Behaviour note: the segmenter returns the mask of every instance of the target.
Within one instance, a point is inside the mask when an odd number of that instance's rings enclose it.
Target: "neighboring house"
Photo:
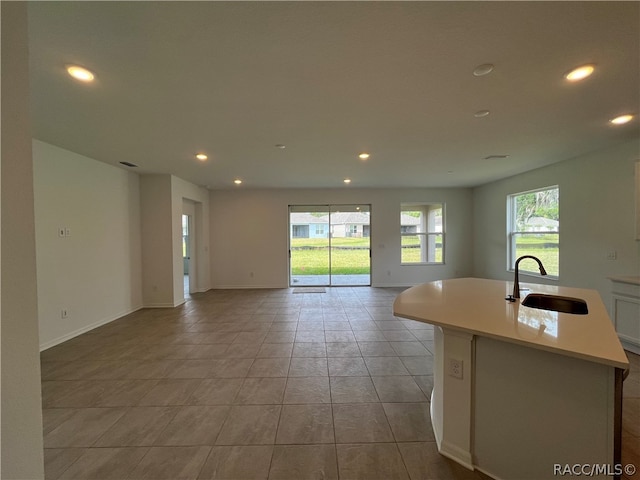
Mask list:
[[[354,212],[337,212],[330,215],[316,216],[308,213],[292,212],[290,215],[291,238],[328,238],[330,234],[332,238],[349,237],[355,237],[357,238],[370,236],[370,218],[369,214]]]
[[[410,215],[401,212],[401,233],[418,233],[418,228],[421,223],[421,218]]]
[[[291,238],[327,238],[329,234],[334,238],[342,238],[346,237],[355,238],[370,237],[370,217],[369,213],[351,212],[337,212],[330,215],[317,216],[307,213],[293,212],[290,217]],[[402,213],[401,218],[401,233],[417,233],[421,222],[421,218]],[[436,227],[441,226],[442,217],[435,217]]]
[[[530,217],[525,223],[525,230],[529,232],[557,232],[559,227],[559,221],[551,219],[542,217]]]
[[[331,234],[333,238],[338,237],[350,237],[355,238],[370,237],[370,215],[368,214],[356,212],[338,212],[331,214]]]
[[[309,213],[297,212],[292,212],[290,215],[290,232],[291,238],[327,238],[329,231],[329,220],[328,215],[319,216],[315,216]]]

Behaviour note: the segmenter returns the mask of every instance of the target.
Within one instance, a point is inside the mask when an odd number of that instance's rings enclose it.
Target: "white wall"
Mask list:
[[[1,94],[2,99],[1,120],[1,256],[1,326],[0,330],[1,372],[0,392],[1,400],[1,444],[0,477],[4,479],[26,479],[35,480],[44,478],[40,373],[38,345],[38,322],[37,303],[32,159],[29,114],[27,13],[26,2],[1,2],[1,65],[2,71]]]
[[[172,218],[171,175],[142,175],[140,179],[142,258],[142,282],[143,302],[146,307],[174,307],[173,258],[173,231]]]
[[[103,163],[34,139],[33,145],[37,260],[38,276],[38,301],[41,349],[47,348],[142,307],[141,283],[139,175]],[[60,237],[59,228],[68,229],[69,236]],[[68,309],[68,318],[61,318],[61,309]]]
[[[209,196],[207,190],[168,174],[141,176],[142,251],[143,292],[144,306],[149,307],[173,307],[184,303],[182,240],[182,223],[183,205],[185,200],[192,202],[195,212],[196,257],[194,267],[196,273],[197,291],[205,291],[210,288],[209,261]]]
[[[211,280],[213,288],[283,288],[288,286],[288,206],[314,204],[371,204],[372,285],[377,287],[390,286],[407,286],[433,280],[471,275],[472,268],[472,244],[471,189],[353,189],[349,187],[336,189],[251,190],[240,187],[236,190],[210,191],[211,227]],[[410,202],[443,202],[446,206],[446,256],[444,265],[400,265],[400,204]]]
[[[476,188],[473,193],[474,241],[474,275],[480,277],[512,280],[513,274],[506,271],[507,240],[506,235],[506,196],[510,194],[557,184],[560,188],[560,276],[557,282],[549,281],[541,277],[524,276],[521,280],[537,283],[556,283],[560,285],[597,289],[609,307],[611,284],[606,277],[612,275],[640,275],[640,242],[635,240],[634,199],[634,164],[640,157],[640,140],[621,143],[615,147],[585,155]],[[606,259],[609,251],[614,251],[618,254],[615,260]]]

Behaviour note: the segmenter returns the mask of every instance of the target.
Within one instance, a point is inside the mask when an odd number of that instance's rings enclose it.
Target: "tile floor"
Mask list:
[[[254,480],[355,479],[378,480],[409,479],[487,479],[484,475],[468,471],[438,454],[434,440],[428,404],[432,386],[432,328],[425,324],[392,317],[391,304],[399,290],[362,287],[329,289],[323,294],[293,294],[291,290],[214,291],[191,295],[183,306],[173,309],[146,309],[127,316],[41,353],[46,479],[118,480],[131,479],[175,480],[200,479]],[[640,466],[640,357],[632,355],[632,372],[625,384],[623,460]]]

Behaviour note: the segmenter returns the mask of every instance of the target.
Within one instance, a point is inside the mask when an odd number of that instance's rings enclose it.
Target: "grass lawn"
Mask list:
[[[315,239],[297,238],[291,240],[291,275],[329,275],[329,239]],[[369,238],[332,238],[332,247],[362,247],[352,249],[332,248],[331,255],[332,273],[337,275],[370,274]],[[541,235],[518,238],[516,248],[516,258],[523,255],[532,255],[538,257],[542,262],[549,275],[559,276],[559,249],[557,243],[557,237],[553,235]],[[420,262],[420,248],[402,248],[402,263]],[[416,236],[402,236],[402,247],[419,246],[420,239]],[[531,260],[523,260],[520,265],[520,270],[538,273],[537,264]],[[435,262],[441,262],[442,249],[438,248],[436,252]]]
[[[401,253],[401,263],[414,263],[418,264],[422,262],[420,244],[420,236],[416,236],[406,235],[401,237],[402,252]],[[434,258],[427,259],[429,263],[442,263],[442,255],[443,251],[441,247],[436,247]],[[436,240],[439,245],[442,241],[442,237],[438,236]]]
[[[350,237],[338,237],[330,239],[332,246],[359,246],[368,248],[370,244],[370,240],[369,237],[360,238]],[[295,238],[291,240],[291,248],[310,246],[315,246],[317,247],[329,245],[329,238]]]
[[[516,244],[516,258],[525,255],[532,255],[540,259],[549,275],[559,276],[559,254],[558,239],[556,235],[542,235],[538,236],[518,237]],[[522,260],[519,266],[519,271],[529,271],[539,273],[537,264],[532,260]]]
[[[291,240],[291,275],[329,275],[329,239],[322,239],[295,238]],[[332,275],[370,274],[369,238],[334,238],[330,240],[333,247],[361,247],[352,249],[332,248],[331,253]],[[306,249],[303,247],[311,247]]]

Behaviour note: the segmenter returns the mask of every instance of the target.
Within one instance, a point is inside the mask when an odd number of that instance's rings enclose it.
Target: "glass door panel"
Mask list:
[[[290,267],[290,286],[330,286],[330,249],[329,206],[289,206],[289,245]]]
[[[330,285],[335,286],[347,286],[370,285],[370,205],[331,205],[329,214],[330,242]]]
[[[298,205],[289,207],[289,238],[290,286],[354,286],[371,284],[370,251],[370,205]]]

